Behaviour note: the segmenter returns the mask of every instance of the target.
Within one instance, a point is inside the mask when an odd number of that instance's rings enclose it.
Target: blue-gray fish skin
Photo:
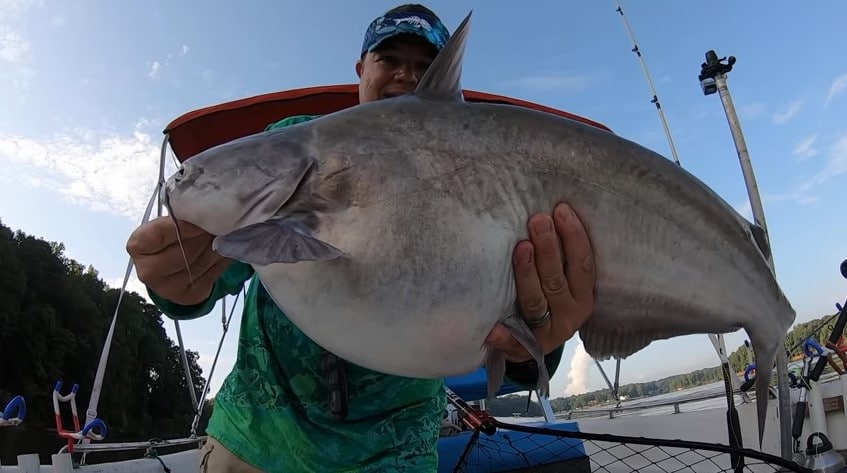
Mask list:
[[[188,160],[179,176],[170,180],[166,190],[173,215],[217,234],[216,249],[224,255],[252,263],[265,287],[285,314],[319,345],[352,362],[381,372],[410,377],[435,378],[467,373],[488,362],[494,390],[502,379],[502,354],[491,353],[484,341],[493,327],[515,313],[516,295],[511,256],[517,242],[527,237],[526,222],[534,212],[549,213],[558,202],[569,202],[587,229],[594,252],[597,272],[595,311],[578,332],[588,354],[599,359],[629,356],[655,340],[691,334],[724,333],[746,329],[759,362],[756,390],[761,444],[768,385],[775,354],[796,315],[767,265],[766,248],[754,227],[698,179],[660,155],[609,132],[546,113],[513,106],[464,102],[458,93],[461,59],[467,31],[467,17],[426,75],[417,94],[357,106],[298,125],[241,139],[212,149]],[[531,335],[514,330],[537,361],[539,347]],[[548,381],[545,371],[538,382],[546,388]]]

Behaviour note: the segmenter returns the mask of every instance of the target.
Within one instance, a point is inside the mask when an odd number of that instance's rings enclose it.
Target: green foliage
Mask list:
[[[26,427],[55,428],[51,391],[57,381],[62,381],[61,394],[67,394],[75,383],[79,385],[76,401],[81,422],[85,416],[100,356],[121,291],[108,287],[98,276],[96,271],[64,256],[63,243],[47,242],[19,231],[15,232],[0,223],[0,409],[14,396],[23,395],[27,405]],[[107,423],[110,438],[165,438],[188,435],[194,413],[178,348],[167,336],[159,310],[135,293],[125,293],[121,302],[101,392],[97,415]],[[199,397],[204,383],[196,352],[187,351],[195,391]],[[68,403],[60,403],[66,430],[72,427]]]
[[[531,402],[527,411],[527,395],[511,394],[487,400],[486,411],[495,416],[502,416],[507,417],[516,414],[527,417],[535,417],[544,415],[537,401]]]

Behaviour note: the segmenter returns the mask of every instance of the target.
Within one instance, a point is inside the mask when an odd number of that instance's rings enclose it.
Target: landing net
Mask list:
[[[469,439],[456,465],[451,471],[465,473],[494,471],[556,473],[563,472],[698,472],[811,472],[802,466],[777,456],[750,449],[736,448],[721,444],[591,433],[505,423],[493,418],[487,418],[487,424],[470,432]],[[562,427],[574,429],[574,425]]]

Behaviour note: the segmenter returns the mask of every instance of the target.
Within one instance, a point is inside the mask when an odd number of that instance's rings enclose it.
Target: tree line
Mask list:
[[[52,394],[56,381],[62,381],[61,394],[68,394],[73,384],[79,384],[76,400],[80,422],[84,422],[99,359],[121,290],[107,286],[93,267],[83,265],[65,256],[63,243],[49,242],[10,228],[0,223],[0,410],[15,396],[23,396],[26,403],[26,418],[20,428],[55,429]],[[188,436],[195,410],[190,399],[179,348],[167,336],[159,310],[136,293],[126,292],[122,298],[96,415],[109,427],[107,441],[117,439],[171,438]],[[186,350],[195,392],[199,396],[205,381],[198,363],[198,352]],[[73,428],[69,404],[59,402],[66,431]],[[208,415],[204,415],[200,428],[201,435]],[[18,428],[6,429],[9,434]]]
[[[619,395],[631,399],[654,396],[722,381],[723,377],[720,365],[714,366],[643,383],[631,383],[619,387]],[[803,355],[803,342],[810,337],[823,347],[832,332],[836,320],[833,313],[819,318],[795,325],[786,335],[784,345],[789,361]],[[577,409],[615,402],[614,394],[608,388],[550,400],[552,409],[556,412],[565,412]],[[494,416],[511,416],[514,412],[527,416],[542,416],[540,408],[536,402],[531,403],[529,413],[527,413],[527,396],[515,394],[488,400],[488,410]],[[728,356],[731,369],[741,375],[753,359],[752,349],[743,344]],[[828,363],[822,375],[833,372]],[[840,365],[840,361],[836,357],[835,362]]]

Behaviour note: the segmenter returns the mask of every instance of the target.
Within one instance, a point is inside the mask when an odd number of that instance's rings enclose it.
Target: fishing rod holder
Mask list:
[[[26,415],[26,404],[24,398],[19,395],[11,399],[2,412],[0,412],[0,427],[16,426],[22,423]]]
[[[705,53],[706,62],[702,63],[701,68],[701,72],[698,77],[704,95],[710,95],[717,92],[717,84],[716,77],[719,75],[724,75],[731,71],[736,61],[735,56],[724,57],[719,59],[714,50],[710,50]]]
[[[104,421],[98,418],[93,419],[81,428],[76,403],[76,395],[79,389],[79,385],[74,383],[69,394],[65,395],[59,394],[63,383],[58,380],[54,386],[52,395],[56,427],[58,436],[67,439],[67,452],[73,454],[75,441],[79,441],[84,439],[100,441],[106,437],[107,433],[107,427]],[[68,402],[71,408],[73,425],[74,430],[68,431],[64,429],[59,404],[61,402]]]

